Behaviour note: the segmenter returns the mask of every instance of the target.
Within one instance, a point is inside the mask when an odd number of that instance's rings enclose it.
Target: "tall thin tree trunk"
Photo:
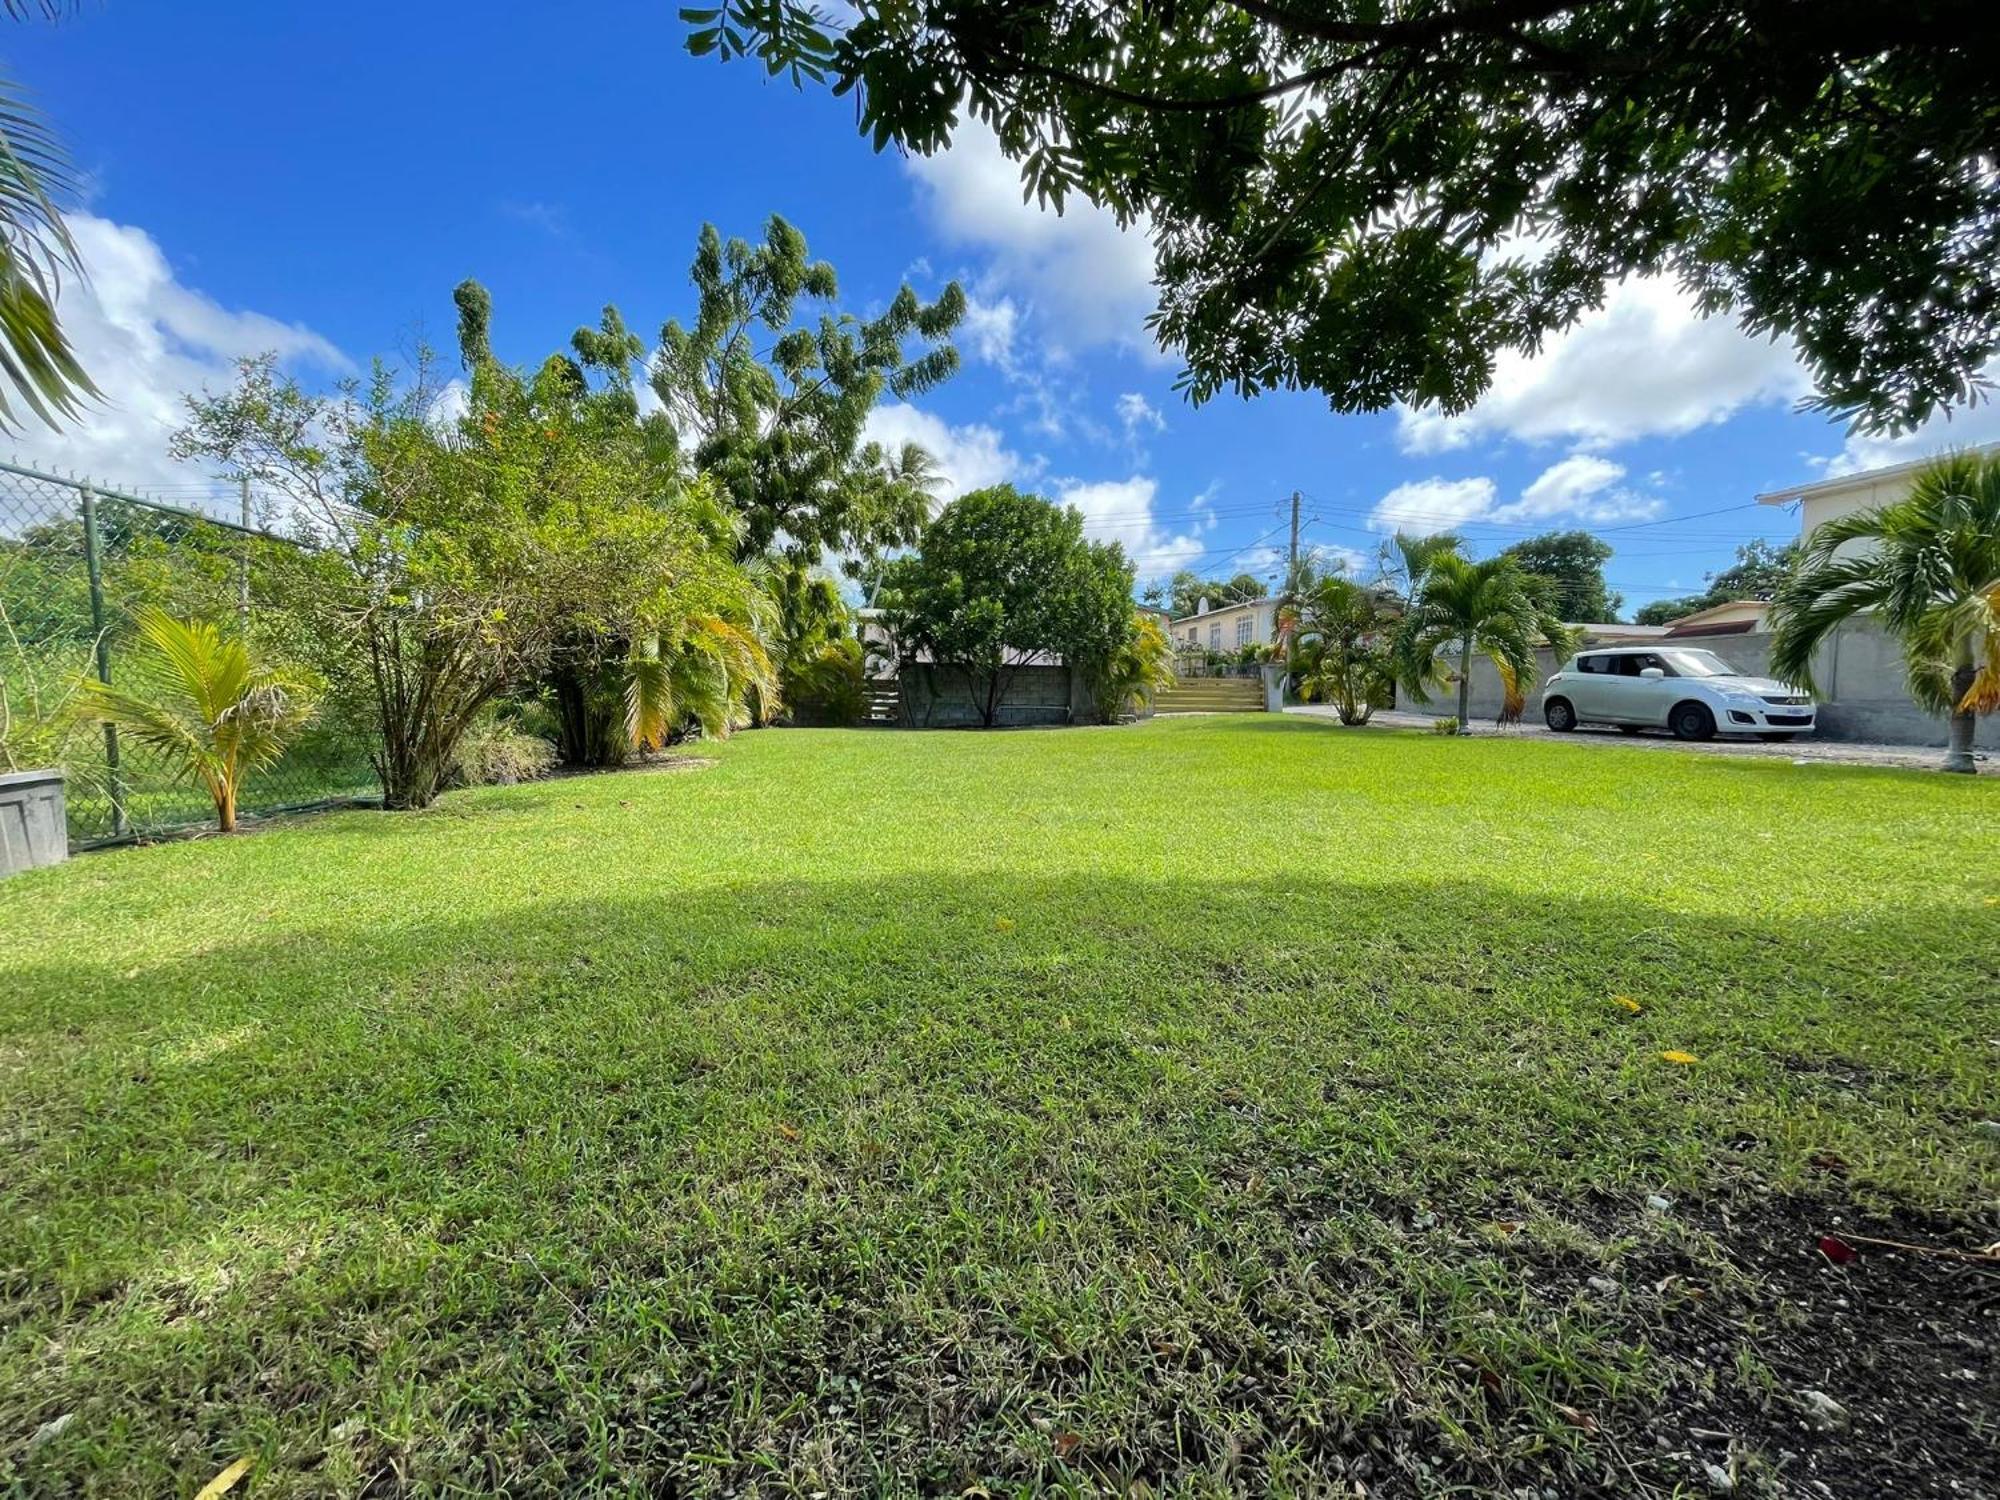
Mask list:
[[[1458,733],[1462,735],[1469,734],[1469,691],[1473,644],[1473,636],[1469,633],[1463,638],[1459,667],[1458,698]]]
[[[1973,754],[1974,737],[1977,715],[1969,710],[1953,711],[1948,722],[1948,746],[1942,770],[1953,773],[1974,774],[1976,769]],[[1963,700],[1976,677],[1976,668],[1970,660],[1961,660],[1951,678],[1951,691],[1954,704]]]

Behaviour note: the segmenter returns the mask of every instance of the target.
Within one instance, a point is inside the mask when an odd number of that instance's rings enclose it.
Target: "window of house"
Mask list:
[[[1240,648],[1250,643],[1252,632],[1252,621],[1247,616],[1238,619],[1236,625],[1235,643]]]
[[[1219,624],[1212,624],[1209,628],[1209,637],[1208,644],[1210,650],[1219,650],[1221,646],[1221,628]]]

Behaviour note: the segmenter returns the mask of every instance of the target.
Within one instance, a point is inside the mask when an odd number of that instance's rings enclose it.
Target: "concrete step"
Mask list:
[[[1191,678],[1182,680],[1157,694],[1153,702],[1154,713],[1259,712],[1265,709],[1264,691],[1257,679]]]

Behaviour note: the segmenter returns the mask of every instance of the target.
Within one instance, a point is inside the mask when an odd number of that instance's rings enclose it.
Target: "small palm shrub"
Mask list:
[[[507,785],[539,779],[553,770],[559,759],[557,748],[550,740],[495,716],[476,721],[463,732],[453,753],[453,780],[462,786]]]
[[[1459,733],[1461,721],[1456,716],[1436,718],[1432,723],[1431,732],[1436,735],[1445,736],[1455,736]]]
[[[248,773],[275,762],[314,714],[313,687],[300,676],[254,661],[242,640],[225,639],[212,621],[177,619],[148,608],[136,614],[140,647],[133,660],[134,687],[111,686],[92,679],[81,683],[77,697],[79,714],[118,726],[132,740],[153,750],[183,775],[200,783],[212,798],[221,832],[235,831],[240,788]]]
[[[1149,703],[1158,692],[1175,682],[1175,651],[1164,627],[1148,612],[1135,612],[1130,631],[1125,641],[1093,677],[1092,688],[1100,716],[1109,723],[1129,711]]]

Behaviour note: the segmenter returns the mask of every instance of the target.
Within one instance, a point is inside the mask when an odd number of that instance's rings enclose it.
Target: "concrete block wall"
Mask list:
[[[1033,664],[1017,668],[1010,679],[997,716],[999,727],[1096,723],[1096,708],[1079,676],[1066,665]],[[904,726],[920,728],[977,727],[982,723],[965,673],[959,668],[905,665],[898,674]]]
[[[1832,741],[1886,743],[1944,747],[1947,735],[1946,719],[1925,714],[1910,698],[1905,685],[1901,650],[1896,640],[1872,622],[1863,621],[1840,628],[1821,649],[1814,668],[1821,690],[1816,737]],[[1659,645],[1708,648],[1748,674],[1768,675],[1771,639],[1766,632],[1660,641]],[[1498,675],[1489,661],[1478,657],[1473,664],[1470,717],[1476,722],[1498,717],[1504,697]],[[1540,723],[1542,684],[1560,665],[1545,648],[1538,653],[1538,674],[1523,718]],[[1412,703],[1399,693],[1399,707],[1446,716],[1456,712],[1456,685],[1434,695],[1431,706]],[[1975,742],[1981,749],[2000,750],[2000,714],[1980,719]]]

